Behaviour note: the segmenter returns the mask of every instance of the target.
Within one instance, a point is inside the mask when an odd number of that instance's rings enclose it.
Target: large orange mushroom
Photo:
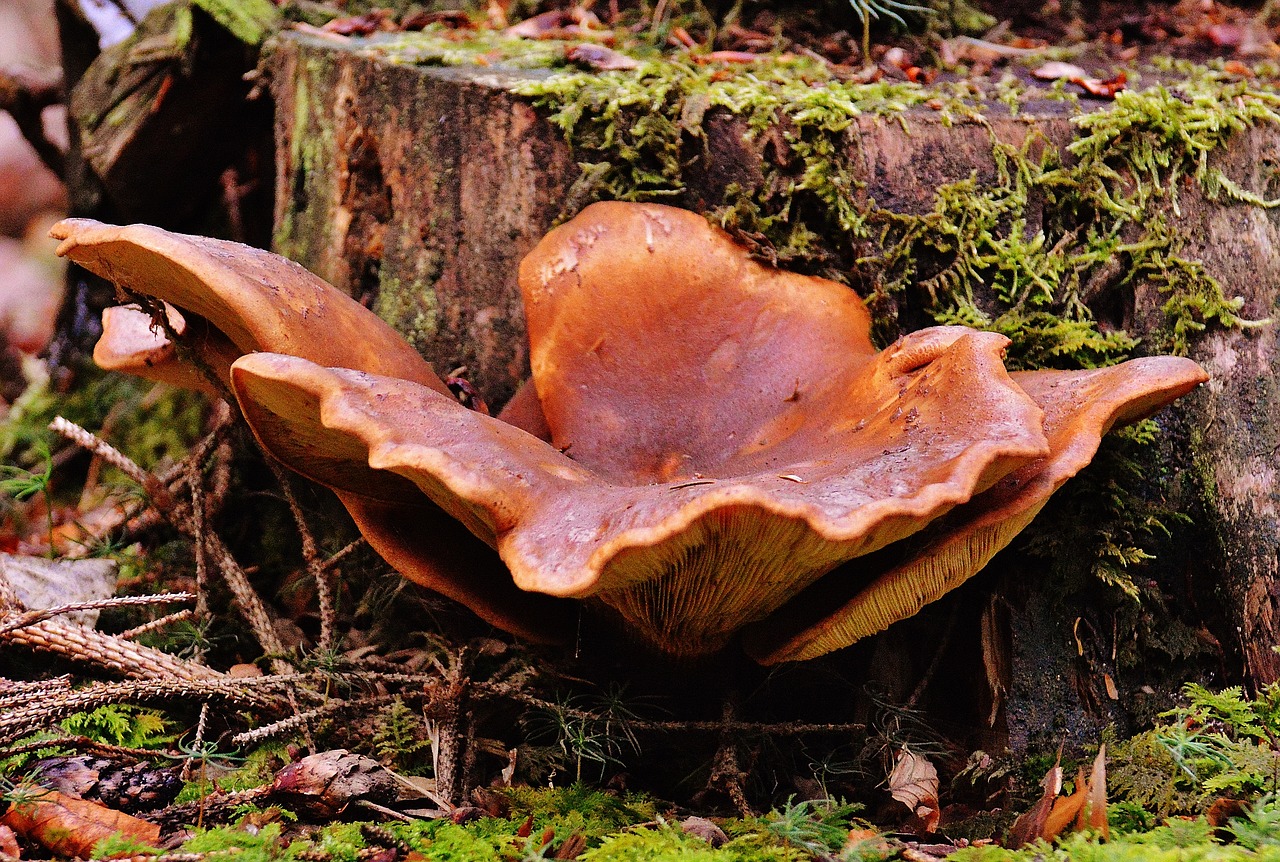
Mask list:
[[[1011,377],[1003,368],[1004,337],[957,327],[923,329],[877,354],[869,339],[869,314],[853,292],[835,283],[767,268],[696,214],[657,205],[601,203],[548,234],[520,266],[535,386],[498,420],[465,409],[406,361],[321,356],[236,335],[250,327],[234,317],[245,302],[196,300],[200,287],[183,280],[183,295],[132,285],[209,319],[246,353],[231,366],[230,383],[250,425],[264,446],[285,464],[336,490],[376,549],[407,575],[457,598],[500,626],[526,633],[548,618],[527,593],[589,600],[608,609],[643,640],[670,654],[692,656],[720,650],[742,627],[755,624],[750,650],[764,662],[804,657],[835,649],[909,614],[973,574],[1028,521],[1054,488],[1088,461],[1107,427],[1155,411],[1205,378],[1190,361],[1164,357],[1094,373],[1046,372]],[[486,568],[484,576],[434,560],[446,551],[413,527],[444,512],[497,554],[506,569]],[[846,566],[891,556],[896,542],[905,549],[889,569],[846,577]],[[807,596],[826,595],[835,583],[855,586],[816,613]],[[118,271],[109,254],[92,258],[108,276]],[[254,251],[252,271],[279,272]],[[218,263],[235,272],[234,258],[219,244]]]

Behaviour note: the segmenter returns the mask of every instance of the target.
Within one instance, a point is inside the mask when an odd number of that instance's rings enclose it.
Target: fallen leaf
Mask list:
[[[108,559],[94,559],[70,561],[0,553],[0,574],[10,583],[21,602],[30,610],[39,610],[106,599],[115,594],[117,580],[117,564]],[[97,622],[99,610],[74,611],[61,616],[66,621],[91,627]]]
[[[1078,776],[1073,793],[1069,796],[1057,798],[1039,836],[1048,841],[1052,841],[1069,828],[1073,827],[1085,807],[1088,794],[1088,783],[1082,768]]]
[[[1072,79],[1089,77],[1087,71],[1077,65],[1059,61],[1050,61],[1033,70],[1031,74],[1035,77],[1042,80]]]
[[[586,840],[583,834],[579,832],[574,832],[566,839],[554,853],[551,858],[559,860],[571,860],[576,859],[587,850]]]
[[[74,798],[52,790],[29,786],[22,788],[23,801],[15,801],[0,819],[0,823],[11,828],[16,834],[56,855],[90,858],[97,844],[104,839],[118,835],[149,845],[157,845],[160,835],[160,826],[92,802]]]
[[[394,30],[395,26],[390,19],[390,11],[385,9],[376,9],[361,15],[337,18],[330,21],[323,25],[322,30],[346,36],[366,36],[376,32]]]
[[[842,851],[841,858],[854,859],[875,858],[888,859],[894,855],[894,847],[881,833],[873,829],[854,828],[850,830]]]
[[[1098,830],[1104,840],[1109,839],[1109,828],[1107,818],[1106,773],[1106,749],[1104,743],[1095,758],[1088,782],[1086,804],[1078,818],[1076,828],[1081,829],[1089,828]]]
[[[1217,47],[1235,47],[1241,44],[1245,35],[1244,27],[1235,23],[1221,23],[1211,25],[1206,32],[1207,39]]]
[[[406,31],[419,31],[434,23],[439,23],[446,27],[453,29],[473,30],[477,29],[476,25],[464,10],[451,9],[431,12],[416,10],[405,16],[400,23],[400,29]]]
[[[15,860],[20,859],[21,854],[15,833],[7,826],[0,825],[0,856]]]
[[[1214,801],[1206,812],[1205,816],[1210,825],[1217,829],[1227,826],[1231,819],[1245,817],[1249,809],[1249,804],[1239,799],[1220,797]]]
[[[1072,78],[1071,82],[1081,87],[1091,95],[1103,98],[1114,99],[1116,94],[1126,88],[1127,77],[1123,70],[1113,78],[1104,80],[1095,78]]]
[[[695,816],[690,816],[679,822],[679,826],[684,833],[703,840],[713,848],[717,848],[728,842],[728,836],[717,824],[706,818]]]
[[[1011,850],[1016,850],[1042,836],[1046,823],[1053,808],[1055,799],[1061,791],[1063,779],[1063,771],[1060,765],[1055,764],[1045,775],[1041,782],[1042,794],[1033,807],[1018,817],[1010,828],[1004,845]]]
[[[503,30],[504,35],[521,38],[589,40],[611,44],[616,36],[612,31],[604,29],[597,16],[581,6],[573,9],[545,12],[520,22]]]
[[[888,780],[889,790],[894,799],[906,805],[921,821],[926,832],[933,832],[940,817],[940,807],[938,799],[939,781],[936,768],[928,759],[911,751],[904,746],[898,756]]]
[[[640,63],[632,57],[602,45],[590,43],[580,43],[569,48],[566,52],[566,59],[597,71],[629,70],[638,68]]]

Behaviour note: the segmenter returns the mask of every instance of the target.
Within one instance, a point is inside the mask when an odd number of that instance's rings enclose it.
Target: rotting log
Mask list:
[[[444,68],[400,64],[329,41],[289,33],[277,46],[270,63],[277,113],[276,249],[362,300],[399,328],[442,373],[461,366],[493,405],[502,404],[527,373],[527,351],[516,277],[517,263],[545,231],[577,208],[579,168],[561,133],[511,86],[546,73],[490,67]],[[903,701],[936,670],[936,651],[969,652],[968,679],[934,681],[936,704],[963,687],[978,688],[994,728],[985,739],[1021,750],[1051,747],[1062,737],[1087,743],[1108,723],[1126,724],[1166,707],[1180,680],[1266,684],[1280,678],[1280,588],[1280,486],[1275,475],[1280,432],[1276,326],[1211,330],[1192,343],[1192,353],[1215,378],[1164,416],[1156,464],[1173,506],[1193,513],[1197,525],[1178,531],[1150,571],[1191,643],[1172,660],[1123,665],[1117,619],[1123,613],[1140,619],[1152,611],[1122,609],[1092,622],[1063,602],[1042,564],[1008,552],[956,595],[849,652],[862,656],[867,675]],[[891,118],[860,115],[848,138],[861,195],[899,213],[926,213],[939,186],[972,176],[982,185],[997,176],[991,142],[1065,147],[1077,132],[1070,115],[1058,102],[1025,107],[1017,117],[993,110],[983,121],[953,124],[933,111],[918,108]],[[1230,295],[1244,297],[1243,317],[1276,317],[1280,275],[1280,211],[1210,199],[1190,183],[1179,194],[1175,219],[1186,239],[1183,256],[1201,262]],[[711,110],[704,119],[700,156],[688,165],[683,205],[705,212],[723,201],[730,187],[759,188],[771,137],[747,134],[745,121]],[[1240,133],[1212,159],[1245,190],[1269,199],[1278,190],[1273,167],[1280,162],[1280,129],[1266,126]],[[1165,298],[1154,284],[1138,283],[1104,322],[1150,338],[1161,329]],[[925,325],[918,309],[900,308],[902,320]]]

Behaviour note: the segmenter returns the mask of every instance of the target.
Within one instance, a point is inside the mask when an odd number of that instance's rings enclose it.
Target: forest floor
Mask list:
[[[1280,859],[1280,688],[1214,690],[1191,682],[1178,703],[1130,738],[1100,738],[1093,749],[1030,759],[981,750],[911,702],[887,702],[834,672],[800,681],[728,666],[693,669],[655,665],[631,688],[612,657],[577,655],[602,643],[587,625],[574,651],[541,651],[491,631],[458,607],[407,585],[364,544],[328,494],[272,467],[232,411],[194,394],[96,372],[69,348],[51,359],[46,343],[61,338],[47,309],[34,337],[18,330],[20,301],[0,295],[0,384],[0,802],[0,861],[49,857],[324,862],[504,859],[675,860]],[[431,27],[551,44],[588,37],[565,62],[589,71],[626,68],[640,57],[680,52],[731,68],[763,56],[808,56],[840,80],[1046,86],[1104,102],[1134,83],[1135,69],[1157,81],[1170,56],[1271,87],[1280,77],[1279,33],[1266,11],[1200,0],[1164,5],[1047,3],[1002,21],[960,2],[902,27],[860,32],[858,16],[737,6],[716,14],[699,3],[616,10],[588,4],[529,15],[495,0],[474,14],[296,3],[291,26],[334,39]],[[31,230],[25,243],[12,242],[50,296],[64,278]],[[664,686],[689,693],[720,673],[734,678],[691,706],[652,695]],[[835,707],[808,713],[778,707],[799,690],[805,703],[842,703],[853,689],[861,706],[845,720]],[[57,188],[18,217],[12,233],[66,204]]]

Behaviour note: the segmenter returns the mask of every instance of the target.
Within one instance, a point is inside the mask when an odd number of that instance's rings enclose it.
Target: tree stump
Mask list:
[[[1154,494],[1196,518],[1161,545],[1161,558],[1141,572],[1163,607],[1117,603],[1103,610],[1063,602],[1063,586],[1046,575],[1046,565],[1012,549],[953,597],[860,646],[868,673],[903,700],[928,683],[936,706],[964,687],[983,689],[985,740],[1019,749],[1056,747],[1058,740],[1092,741],[1109,722],[1132,723],[1166,707],[1181,681],[1269,683],[1279,678],[1280,517],[1277,329],[1270,323],[1246,329],[1210,326],[1190,347],[1214,379],[1160,417],[1161,440],[1144,463]],[[344,43],[287,33],[270,60],[276,105],[277,177],[275,248],[365,302],[404,333],[441,373],[460,367],[492,404],[502,405],[529,371],[516,271],[520,259],[557,220],[576,211],[581,172],[564,134],[512,86],[549,73],[481,66],[446,68],[396,62],[393,51],[364,51],[362,39]],[[999,170],[992,143],[1064,150],[1081,133],[1070,108],[1048,102],[1025,106],[1016,116],[999,107],[965,123],[920,106],[888,116],[860,115],[845,136],[861,199],[905,215],[930,212],[939,186],[974,177],[978,186],[995,182]],[[1242,316],[1256,321],[1275,315],[1280,278],[1280,210],[1210,196],[1193,182],[1152,206],[1185,237],[1181,253],[1217,279],[1228,297],[1243,296]],[[779,136],[749,131],[747,120],[716,108],[706,112],[679,203],[706,213],[739,189],[760,188]],[[1239,132],[1210,161],[1244,191],[1268,199],[1276,193],[1280,127],[1265,124]],[[1153,342],[1165,322],[1165,296],[1153,281],[1140,281],[1109,311],[1106,323]],[[1184,642],[1123,659],[1131,639],[1158,642],[1164,614],[1175,617]],[[939,650],[965,654],[957,679],[935,659]],[[907,298],[898,319],[926,325]]]

